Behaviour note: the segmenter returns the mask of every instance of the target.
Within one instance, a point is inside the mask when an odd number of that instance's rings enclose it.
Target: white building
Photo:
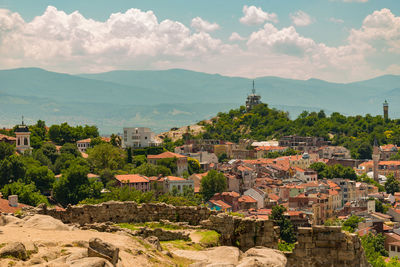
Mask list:
[[[177,190],[177,192],[182,194],[184,192],[184,188],[186,187],[192,189],[194,189],[194,181],[192,180],[187,180],[183,178],[172,176],[168,176],[164,178],[164,186],[165,192],[173,192],[174,186]]]
[[[26,151],[31,151],[30,141],[30,137],[31,133],[29,130],[28,126],[25,125],[23,121],[22,124],[17,127],[14,132],[15,132],[16,138],[16,149],[18,152],[23,154]]]
[[[123,139],[123,147],[142,148],[147,147],[158,146],[162,143],[156,141],[155,139],[155,135],[151,130],[150,128],[140,127],[136,127],[138,128],[124,128]]]

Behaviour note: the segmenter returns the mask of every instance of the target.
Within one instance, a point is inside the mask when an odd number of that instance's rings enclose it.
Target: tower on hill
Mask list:
[[[387,120],[388,118],[388,112],[389,106],[387,100],[385,100],[384,104],[383,102],[383,107],[384,119]]]
[[[252,94],[251,94],[247,96],[246,105],[246,110],[249,111],[256,105],[260,104],[262,103],[260,99],[261,99],[261,96],[257,94],[256,93],[254,79],[253,82]]]
[[[22,154],[26,151],[32,150],[31,149],[30,142],[30,132],[28,126],[25,125],[22,116],[22,124],[17,126],[17,127],[14,132],[15,132],[16,138],[16,148],[18,152]]]

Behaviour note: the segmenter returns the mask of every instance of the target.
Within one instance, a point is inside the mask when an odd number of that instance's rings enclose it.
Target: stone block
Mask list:
[[[100,257],[105,259],[111,262],[114,266],[117,264],[118,260],[119,252],[119,248],[118,248],[113,245],[109,243],[105,242],[98,238],[93,238],[89,240],[88,255],[88,257]]]

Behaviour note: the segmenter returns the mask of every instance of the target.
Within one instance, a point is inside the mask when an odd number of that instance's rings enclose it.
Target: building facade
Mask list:
[[[155,135],[151,130],[150,128],[141,127],[138,127],[134,128],[125,128],[123,129],[124,133],[123,134],[123,147],[125,148],[129,147],[134,148],[141,148],[158,146],[162,143],[156,141],[155,139]]]

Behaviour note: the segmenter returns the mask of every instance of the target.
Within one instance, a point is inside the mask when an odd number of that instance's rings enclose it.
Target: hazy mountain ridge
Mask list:
[[[49,124],[67,121],[72,124],[81,124],[86,123],[98,125],[102,132],[108,133],[121,131],[123,126],[148,126],[157,131],[163,131],[176,126],[182,126],[215,116],[219,111],[226,111],[244,104],[247,94],[251,92],[252,79],[222,76],[218,74],[209,74],[178,69],[159,71],[115,71],[106,73],[73,75],[52,72],[37,68],[22,68],[24,69],[0,70],[0,125],[9,126],[19,122],[21,114],[25,116],[30,124],[42,118]],[[273,107],[290,112],[291,117],[295,117],[304,110],[317,111],[322,108],[328,113],[336,111],[346,114],[381,114],[382,103],[385,99],[389,100],[391,117],[396,117],[400,113],[400,109],[393,104],[400,100],[400,76],[386,75],[369,80],[349,84],[331,83],[316,79],[304,80],[297,80],[274,77],[262,77],[255,79],[257,92],[262,96],[262,101]]]

